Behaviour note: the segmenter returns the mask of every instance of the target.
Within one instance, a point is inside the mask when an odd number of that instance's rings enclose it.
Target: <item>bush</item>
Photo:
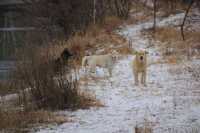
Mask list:
[[[3,95],[9,94],[15,92],[15,89],[14,91],[12,87],[11,86],[11,85],[9,81],[0,81],[0,96],[5,96]]]
[[[25,52],[21,52],[22,54],[16,65],[16,69],[13,74],[13,84],[20,94],[20,103],[24,105],[25,109],[53,109],[51,110],[60,109],[65,109],[67,108],[74,109],[83,107],[84,108],[89,106],[94,100],[90,97],[86,97],[80,93],[78,86],[78,82],[71,70],[74,67],[73,64],[66,64],[65,62],[63,66],[59,66],[60,68],[58,72],[54,70],[55,64],[55,60],[53,55],[48,52],[46,47],[41,48],[35,47],[29,47],[25,48]]]

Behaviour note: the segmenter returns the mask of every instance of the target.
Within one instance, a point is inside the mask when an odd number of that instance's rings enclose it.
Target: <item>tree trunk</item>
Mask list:
[[[184,28],[185,22],[188,14],[195,0],[191,0],[187,9],[186,10],[185,15],[183,21],[181,25],[181,33],[183,41],[185,41]]]
[[[94,0],[93,3],[93,23],[96,24],[96,0]]]
[[[154,0],[153,6],[154,12],[154,17],[153,30],[155,34],[156,28],[156,14],[157,10],[156,12],[157,8],[157,5],[156,7],[157,1],[158,0]]]

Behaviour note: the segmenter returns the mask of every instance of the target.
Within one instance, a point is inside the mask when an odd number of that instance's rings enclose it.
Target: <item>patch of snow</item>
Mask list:
[[[0,102],[6,101],[15,100],[19,97],[18,96],[17,94],[9,94],[5,96],[1,96],[0,98]]]

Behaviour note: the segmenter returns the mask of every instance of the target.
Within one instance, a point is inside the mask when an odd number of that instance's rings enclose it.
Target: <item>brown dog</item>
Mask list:
[[[141,73],[141,85],[142,83],[145,87],[146,85],[146,73],[147,69],[146,71],[147,67],[147,52],[145,51],[139,51],[137,52],[136,50],[135,55],[136,55],[134,61],[133,59],[133,64],[132,69],[133,67],[133,72],[135,80],[135,85],[138,85],[138,80],[139,82],[138,78]]]

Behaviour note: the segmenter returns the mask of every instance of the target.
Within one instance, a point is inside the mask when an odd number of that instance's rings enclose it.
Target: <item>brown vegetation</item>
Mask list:
[[[23,0],[26,4],[27,5],[24,9],[25,21],[29,22],[29,25],[32,25],[43,31],[45,31],[50,38],[60,37],[57,35],[61,33],[65,34],[61,37],[67,38],[65,37],[70,38],[70,36],[80,31],[85,31],[89,25],[93,22],[94,24],[98,24],[103,22],[105,17],[110,16],[114,16],[118,17],[122,19],[127,19],[129,15],[129,11],[131,3],[130,0],[110,0],[106,1],[100,0],[89,0],[85,1],[79,0],[67,0],[69,1],[63,0],[55,1],[49,0],[33,1],[27,0]],[[30,5],[32,6],[27,6]]]
[[[73,77],[73,73],[70,72],[74,67],[73,62],[59,67],[61,67],[61,71],[55,72],[54,67],[54,62],[57,57],[59,50],[57,52],[53,51],[53,47],[45,47],[31,46],[22,49],[19,53],[18,57],[19,57],[18,61],[16,64],[16,68],[12,76],[11,86],[17,93],[19,99],[15,99],[16,105],[15,103],[16,108],[8,106],[5,107],[1,105],[0,116],[1,121],[0,124],[0,129],[7,131],[11,130],[14,132],[25,130],[31,125],[39,124],[44,123],[55,123],[60,124],[68,121],[65,117],[55,116],[50,110],[67,109],[73,110],[81,108],[84,109],[94,106],[100,107],[103,106],[99,100],[97,100],[93,94],[87,93],[80,90],[78,81],[76,77]],[[54,46],[54,50],[61,49],[65,47]],[[3,101],[7,104],[12,104],[8,101]],[[39,111],[43,109],[45,111]],[[56,53],[57,55],[53,55]]]
[[[8,94],[13,93],[16,91],[12,89],[10,82],[6,81],[0,81],[0,96],[3,96]]]
[[[166,57],[170,64],[171,63],[176,63],[182,60],[184,56],[188,58],[190,58],[194,56],[199,57],[200,53],[199,46],[200,48],[199,37],[200,33],[196,31],[195,32],[189,31],[188,31],[185,33],[186,41],[183,41],[179,30],[177,28],[173,27],[166,27],[162,28],[157,28],[156,32],[154,35],[151,30],[145,31],[144,30],[144,35],[149,36],[151,39],[153,35],[156,41],[160,41],[159,46],[161,49],[161,53],[163,53],[163,56]]]
[[[43,124],[62,124],[62,123],[71,121],[68,117],[54,114],[54,113],[46,111],[38,110],[40,111],[34,111],[26,112],[22,111],[6,110],[2,110],[1,108],[0,113],[0,120],[1,118],[0,125],[0,131],[13,132],[20,132],[18,133],[24,132],[28,132],[30,127],[34,127]]]
[[[30,51],[27,53],[33,53],[30,55],[21,55],[25,58],[20,58],[21,60],[17,64],[16,69],[13,76],[13,84],[17,90],[22,91],[22,96],[20,93],[20,99],[25,108],[44,109],[62,109],[66,108],[75,109],[81,107],[85,108],[84,105],[88,105],[87,102],[95,101],[94,99],[92,100],[89,96],[85,97],[84,95],[80,95],[79,90],[78,82],[76,78],[73,78],[73,73],[71,73],[71,69],[74,67],[72,63],[63,65],[58,67],[62,68],[58,72],[54,70],[54,60],[53,56],[49,54],[46,50],[48,48],[44,48],[44,52],[40,53],[43,48],[32,48],[31,49],[27,48],[26,51]],[[28,94],[24,92],[24,91],[28,91]],[[83,106],[83,101],[85,102]]]

